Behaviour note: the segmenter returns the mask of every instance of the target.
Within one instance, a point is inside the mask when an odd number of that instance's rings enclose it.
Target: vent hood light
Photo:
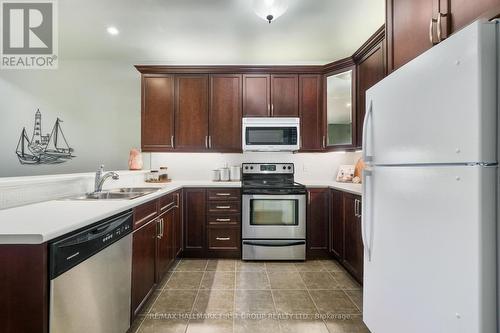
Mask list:
[[[255,14],[270,23],[278,18],[284,14],[288,8],[288,0],[253,0],[253,6]]]

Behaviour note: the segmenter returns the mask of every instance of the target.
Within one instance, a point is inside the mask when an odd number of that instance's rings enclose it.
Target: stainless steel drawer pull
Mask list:
[[[229,218],[217,218],[216,221],[221,222],[229,222],[232,220]]]
[[[216,206],[217,209],[229,209],[232,207],[230,206]]]
[[[229,196],[232,194],[228,193],[216,193],[217,196]]]
[[[221,241],[229,241],[230,239],[230,237],[216,237],[216,240]]]

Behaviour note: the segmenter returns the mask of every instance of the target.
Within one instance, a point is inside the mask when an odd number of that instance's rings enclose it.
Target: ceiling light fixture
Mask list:
[[[107,28],[107,32],[111,35],[117,35],[119,34],[119,30],[115,27],[113,26],[111,26]]]
[[[288,0],[254,0],[253,3],[254,13],[255,11],[256,15],[269,22],[270,24],[274,20],[281,16],[285,13],[288,8]]]

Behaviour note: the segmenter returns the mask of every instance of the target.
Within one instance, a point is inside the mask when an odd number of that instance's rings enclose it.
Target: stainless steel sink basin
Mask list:
[[[105,192],[118,193],[132,193],[130,192],[137,193],[151,193],[156,191],[160,189],[156,187],[131,187],[129,188],[118,188],[105,191]]]
[[[160,188],[138,187],[136,188],[120,188],[98,192],[90,193],[68,198],[70,200],[129,200],[137,198],[154,192]]]

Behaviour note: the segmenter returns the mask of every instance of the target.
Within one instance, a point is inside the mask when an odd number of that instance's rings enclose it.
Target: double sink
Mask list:
[[[68,198],[70,200],[131,200],[157,191],[161,188],[155,187],[132,187],[128,188],[119,188],[97,192],[88,193]]]

